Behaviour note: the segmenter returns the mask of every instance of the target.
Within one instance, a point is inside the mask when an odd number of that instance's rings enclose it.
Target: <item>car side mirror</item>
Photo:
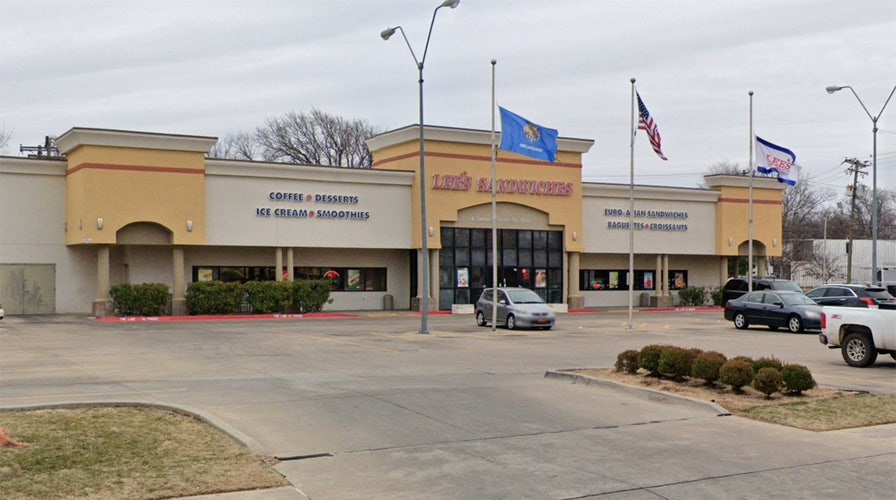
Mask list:
[[[499,299],[498,303],[501,304],[505,304],[507,303],[505,299]]]
[[[774,304],[775,305],[781,308],[785,307],[784,306],[783,302],[779,301],[775,301]]]

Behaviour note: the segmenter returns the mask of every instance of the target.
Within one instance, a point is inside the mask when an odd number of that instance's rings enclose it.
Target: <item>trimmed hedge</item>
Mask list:
[[[759,373],[762,368],[773,368],[779,371],[783,370],[783,363],[778,359],[773,356],[769,357],[761,357],[756,359],[753,363],[753,367],[754,375]]]
[[[658,364],[658,371],[662,374],[678,379],[683,378],[691,374],[693,362],[696,356],[694,350],[673,346],[664,346],[661,353]]]
[[[734,392],[741,392],[743,387],[748,385],[752,382],[753,376],[753,368],[751,364],[741,360],[727,361],[720,369],[719,380],[723,383],[730,386]]]
[[[771,394],[778,391],[783,385],[783,379],[781,371],[773,367],[763,367],[757,373],[752,382],[752,387],[766,395],[766,399],[770,398]]]
[[[126,316],[157,316],[166,314],[170,300],[170,293],[167,285],[160,283],[145,283],[141,284],[120,284],[112,286],[109,292],[116,314]]]
[[[237,282],[205,281],[189,283],[186,293],[186,305],[191,315],[211,315],[232,314],[238,312],[243,300],[245,293],[243,285]]]
[[[700,353],[694,360],[691,372],[692,377],[704,380],[707,385],[711,385],[719,379],[720,369],[727,361],[726,357],[721,353],[713,351]]]
[[[701,288],[693,286],[687,286],[678,291],[681,306],[700,306],[704,304],[706,296],[705,291]]]
[[[329,280],[301,280],[293,282],[293,289],[292,296],[293,304],[298,312],[304,313],[321,311],[323,307],[330,299],[330,295],[331,285]]]
[[[640,351],[629,349],[618,354],[615,366],[616,371],[620,372],[624,371],[630,374],[635,374],[639,368],[639,363]]]
[[[785,391],[789,394],[800,394],[804,391],[814,388],[817,384],[808,368],[802,365],[796,364],[785,364],[781,372]]]
[[[277,281],[251,281],[244,284],[247,296],[247,301],[255,314],[264,314],[286,312],[292,301],[292,287],[291,282]]]
[[[638,361],[639,367],[645,369],[652,375],[656,376],[660,374],[659,369],[659,362],[664,346],[655,344],[643,346],[640,352]]]

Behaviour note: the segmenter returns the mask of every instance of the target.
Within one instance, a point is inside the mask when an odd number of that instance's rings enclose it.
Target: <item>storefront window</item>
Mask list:
[[[387,282],[386,277],[386,268],[349,268],[327,267],[296,267],[293,272],[296,280],[314,280],[327,279],[331,281],[333,291],[386,291]],[[193,281],[207,280],[210,274],[211,279],[228,282],[273,281],[275,274],[274,266],[266,267],[208,266],[193,266]],[[281,279],[285,274],[281,273]]]
[[[499,243],[498,286],[520,286],[534,289],[545,300],[551,302],[562,302],[563,282],[562,257],[562,233],[558,231],[545,231],[500,229],[496,238]],[[493,280],[491,237],[491,229],[441,228],[442,247],[440,251],[439,306],[441,310],[450,309],[452,304],[466,304],[475,302],[484,288],[492,286]],[[460,246],[462,241],[469,241],[469,246]],[[553,243],[557,248],[550,248]]]
[[[605,290],[628,290],[628,270],[580,270],[580,290],[600,291]],[[633,283],[633,290],[657,290],[656,270],[635,270],[635,277]],[[687,286],[687,270],[670,270],[667,276],[670,290],[677,290]]]

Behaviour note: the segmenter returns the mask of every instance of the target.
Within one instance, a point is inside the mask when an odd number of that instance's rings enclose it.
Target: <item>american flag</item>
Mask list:
[[[638,98],[639,118],[638,129],[645,130],[647,134],[652,147],[656,154],[663,160],[667,160],[661,149],[661,137],[655,122],[644,104],[638,93],[636,92],[637,100]]]

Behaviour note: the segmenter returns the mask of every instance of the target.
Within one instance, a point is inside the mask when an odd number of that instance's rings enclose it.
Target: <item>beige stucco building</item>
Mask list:
[[[429,126],[425,128],[425,178],[419,175],[419,127],[414,125],[381,134],[367,141],[375,160],[371,170],[205,158],[217,138],[75,127],[56,138],[63,160],[0,157],[0,300],[8,314],[51,313],[113,314],[108,288],[117,283],[161,282],[171,286],[173,314],[186,313],[184,293],[189,283],[201,280],[286,280],[328,277],[334,285],[328,310],[414,309],[423,295],[422,237],[428,249],[430,309],[452,310],[475,301],[482,288],[492,284],[492,152],[490,131]],[[784,186],[773,179],[726,176],[706,176],[707,189],[582,183],[582,155],[594,145],[590,139],[559,138],[557,162],[549,163],[498,150],[494,163],[498,284],[528,286],[561,309],[626,305],[629,299],[628,275],[630,240],[634,262],[633,289],[650,305],[672,305],[681,286],[718,287],[728,276],[729,258],[747,255],[752,206],[753,254],[761,274],[767,257],[781,255],[781,197]],[[426,228],[421,223],[421,181],[426,196]],[[629,193],[634,197],[634,214],[629,213]]]

